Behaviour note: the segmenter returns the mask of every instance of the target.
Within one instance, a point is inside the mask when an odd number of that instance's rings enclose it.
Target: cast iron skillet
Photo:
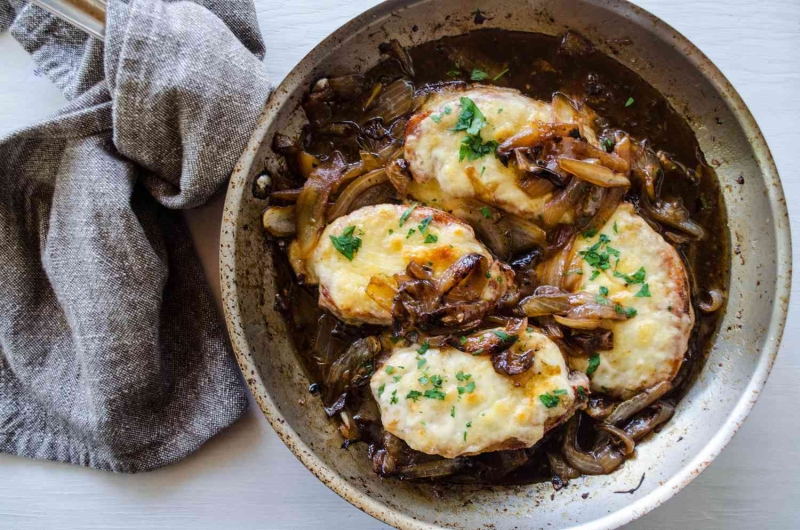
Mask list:
[[[618,527],[651,510],[675,494],[706,467],[734,435],[755,402],[774,361],[787,314],[791,279],[791,257],[789,219],[777,171],[761,132],[739,95],[710,61],[678,32],[645,11],[620,0],[565,0],[559,1],[393,0],[373,8],[339,29],[307,55],[272,94],[247,148],[236,167],[229,186],[222,227],[220,261],[222,291],[227,324],[240,367],[263,412],[288,447],[325,484],[360,509],[398,528],[555,528],[608,529]],[[265,169],[277,171],[279,157],[269,148],[275,131],[295,136],[305,119],[299,103],[313,81],[319,77],[364,71],[379,61],[378,44],[395,37],[406,47],[483,27],[556,34],[572,28],[657,88],[690,123],[707,158],[723,162],[717,169],[729,220],[730,238],[739,253],[731,257],[731,280],[727,308],[710,357],[697,380],[664,430],[639,447],[638,456],[610,476],[584,477],[554,495],[550,483],[511,487],[435,486],[381,479],[372,473],[361,443],[343,452],[341,438],[316,397],[309,395],[308,382],[293,351],[281,317],[273,308],[276,286],[271,272],[272,264],[260,227],[260,213],[268,203],[253,196],[253,177]],[[480,7],[487,17],[478,27],[474,13]],[[614,44],[624,37],[632,42],[622,48]],[[635,488],[646,477],[634,494],[614,493]]]

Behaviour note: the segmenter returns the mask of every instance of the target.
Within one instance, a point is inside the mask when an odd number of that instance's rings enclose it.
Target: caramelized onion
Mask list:
[[[587,330],[593,330],[598,328],[600,324],[600,319],[584,318],[576,318],[564,317],[557,315],[552,316],[558,324],[574,329]]]
[[[568,136],[579,128],[578,123],[560,123],[556,124],[536,123],[512,136],[499,145],[497,149],[498,155],[505,156],[509,156],[513,150],[520,148],[530,148],[557,137],[561,137]]]
[[[689,214],[683,206],[680,201],[676,200],[671,202],[663,201],[654,206],[646,196],[642,196],[641,200],[639,204],[642,212],[647,217],[671,227],[676,228],[698,240],[704,239],[705,232],[701,226],[689,218]]]
[[[371,361],[381,349],[380,338],[373,336],[368,336],[353,343],[331,366],[325,378],[325,386],[326,390],[324,398],[326,412],[332,416],[341,410],[344,405],[344,397],[346,393],[353,385],[367,381],[372,370]]]
[[[623,175],[615,172],[604,166],[585,161],[566,158],[561,158],[558,162],[561,168],[581,179],[596,185],[603,187],[626,187],[630,185],[630,181]]]
[[[574,212],[581,200],[583,200],[587,187],[586,183],[578,178],[572,177],[567,184],[566,188],[553,196],[546,204],[542,220],[546,227],[553,226],[561,222],[567,212]]]
[[[369,119],[380,117],[384,124],[388,124],[397,118],[411,111],[413,103],[414,91],[414,85],[406,79],[399,79],[382,89],[378,95],[374,97],[369,110]]]
[[[401,200],[406,200],[408,186],[412,180],[406,160],[402,159],[396,159],[387,164],[385,169],[389,180],[397,192],[398,195]]]
[[[612,425],[604,424],[600,424],[595,427],[615,437],[624,444],[625,448],[623,451],[623,455],[628,456],[634,452],[635,448],[635,442],[625,431]]]
[[[649,406],[660,398],[670,390],[672,389],[671,383],[665,381],[654,386],[619,404],[612,414],[607,418],[606,423],[613,425],[625,420]]]
[[[290,202],[296,202],[299,195],[303,188],[296,188],[294,189],[279,190],[273,191],[270,195],[270,197],[277,200],[282,200]]]
[[[344,189],[333,206],[329,210],[327,216],[327,222],[329,223],[342,216],[348,213],[350,207],[359,196],[370,188],[387,181],[388,177],[385,169],[376,169],[360,177]]]
[[[546,233],[542,228],[527,220],[506,212],[501,213],[495,208],[476,201],[461,201],[453,206],[452,212],[455,216],[469,224],[475,231],[477,236],[501,259],[508,259],[512,256],[529,250],[544,243],[546,239]]]
[[[307,258],[316,246],[326,222],[327,202],[333,187],[343,174],[346,167],[340,154],[336,151],[326,162],[315,169],[309,177],[299,195],[296,203],[298,256],[301,260]]]
[[[712,313],[718,311],[723,306],[724,300],[724,296],[722,292],[715,289],[713,289],[708,292],[709,301],[702,300],[698,302],[698,308],[705,313]]]
[[[372,276],[366,288],[366,294],[382,308],[388,311],[391,311],[394,297],[396,293],[396,289],[393,285],[391,280],[381,276]]]
[[[546,454],[550,467],[551,473],[564,481],[580,477],[580,473],[566,462],[561,454],[549,451]]]
[[[670,419],[674,413],[674,406],[667,402],[659,401],[647,410],[644,414],[632,419],[630,423],[626,425],[624,430],[633,440],[637,441],[642,439],[653,430]]]
[[[624,460],[624,456],[620,453],[614,450],[609,444],[587,453],[582,451],[579,447],[577,437],[579,423],[579,416],[575,415],[569,420],[562,447],[562,452],[567,462],[574,468],[585,474],[594,475],[609,474],[622,464]]]
[[[401,45],[397,39],[393,39],[387,43],[382,43],[378,46],[380,52],[396,59],[400,65],[402,71],[410,77],[415,77],[415,71],[411,57],[407,50]]]
[[[286,237],[293,236],[296,232],[296,220],[295,205],[289,206],[271,206],[264,210],[262,214],[262,224],[264,229],[271,235],[277,237]]]
[[[464,458],[455,458],[453,459],[443,459],[411,464],[401,467],[396,470],[397,475],[402,479],[410,480],[429,479],[438,478],[452,475],[467,470],[471,465],[469,460]]]

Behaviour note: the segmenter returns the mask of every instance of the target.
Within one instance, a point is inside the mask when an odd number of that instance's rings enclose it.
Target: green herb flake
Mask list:
[[[487,79],[489,76],[488,72],[476,68],[472,70],[470,78],[474,81],[479,81]]]
[[[406,399],[412,399],[416,403],[423,394],[420,392],[415,390],[411,390],[406,396]]]
[[[443,116],[435,114],[431,114],[430,117],[435,123],[440,123]]]
[[[649,284],[645,283],[644,283],[639,291],[633,296],[638,297],[651,297],[651,294],[649,288]]]
[[[590,277],[590,280],[594,280],[595,279],[599,276],[600,272],[599,270],[595,269],[592,273]]]
[[[481,348],[477,350],[471,355],[476,356],[481,355],[486,350],[483,348]]]
[[[451,408],[450,415],[453,418],[455,418],[455,414],[456,412],[454,404]]]
[[[443,383],[443,378],[439,375],[431,375],[430,377],[430,381],[436,389],[437,388],[441,388]]]
[[[390,365],[385,368],[385,372],[390,375],[394,373],[395,371],[395,367]]]
[[[626,308],[625,310],[626,316],[627,318],[631,318],[637,315],[638,314],[636,309],[634,308]]]
[[[560,401],[559,397],[548,392],[544,393],[539,396],[540,400],[545,406],[547,408],[552,408],[557,406]]]
[[[467,431],[464,431],[463,434],[463,441],[466,441],[467,437]]]
[[[463,381],[461,382],[467,381],[472,377],[471,374],[464,374],[463,371],[459,371],[456,375],[456,379],[459,381]]]
[[[444,400],[447,394],[438,389],[429,389],[424,391],[423,395],[427,398],[432,399]]]
[[[487,123],[485,115],[480,110],[472,99],[465,97],[460,97],[461,110],[456,125],[450,130],[454,132],[463,131],[472,136],[478,135],[480,131]]]
[[[611,153],[613,150],[615,146],[615,142],[611,139],[607,137],[603,137],[601,140],[601,146],[606,152]]]
[[[399,382],[401,378],[401,376],[397,375],[399,376],[394,376],[393,379],[395,382]]]
[[[633,105],[635,101],[633,97],[629,97],[626,102],[625,105],[626,108],[631,106]]]
[[[484,156],[495,152],[499,144],[495,141],[489,141],[483,144],[483,140],[479,134],[474,135],[467,135],[461,142],[459,153],[459,162],[463,161],[465,158],[469,161],[474,161]]]
[[[509,340],[510,336],[512,336],[503,331],[499,330],[492,330],[492,333],[502,340],[505,341]]]
[[[417,368],[420,369],[426,364],[427,360],[423,358],[422,358],[418,360],[417,364]]]
[[[418,204],[419,203],[415,202],[410,205],[410,206],[401,216],[399,222],[399,226],[402,227],[408,219],[413,211],[418,205]]]
[[[462,345],[466,345],[467,343],[467,337],[465,336],[460,336],[459,339],[459,343]]]
[[[331,235],[330,239],[335,249],[340,253],[346,257],[349,261],[353,260],[355,254],[360,248],[362,242],[360,238],[354,235],[356,227],[354,226],[350,226],[345,228],[341,236],[335,236]]]
[[[410,228],[406,236],[406,239],[410,238],[416,231],[416,230],[412,228],[411,230]]]
[[[425,244],[434,243],[438,241],[438,236],[429,233],[426,237],[424,241]]]
[[[503,112],[503,108],[499,108],[497,112],[499,114]]]
[[[378,397],[380,398],[385,390],[385,383],[383,383],[378,389]]]
[[[452,110],[450,106],[448,105],[447,104],[444,108],[444,114],[448,115],[451,114]]]
[[[586,375],[591,375],[596,371],[600,364],[600,355],[596,353],[589,358],[588,366],[586,371]]]
[[[609,292],[609,290],[608,288],[604,286],[600,286],[599,290],[601,295],[604,296],[608,296]]]
[[[422,376],[418,378],[418,382],[423,385],[427,385],[429,382],[429,380],[427,376]]]
[[[466,428],[471,428],[472,426],[472,422],[470,421],[466,423]]]
[[[417,226],[419,230],[422,235],[426,235],[429,225],[434,217],[430,215],[422,219],[421,223]]]
[[[494,81],[496,81],[509,72],[509,68],[506,68],[494,77],[491,79]]]
[[[430,345],[429,341],[425,341],[417,351],[418,354],[423,355],[429,350],[430,346]]]
[[[392,398],[391,396],[390,404],[396,404],[398,403],[398,399],[396,395],[397,394],[397,390],[394,390],[392,393]]]
[[[453,68],[446,73],[450,77],[457,78],[455,77],[460,77],[462,73],[460,69],[456,68]]]
[[[583,233],[582,235],[584,239],[589,239],[595,236],[598,232],[597,228],[593,228],[584,232]]]
[[[475,389],[476,386],[474,381],[470,381],[464,386],[458,386],[457,389],[459,395],[466,393],[472,393]]]
[[[616,234],[618,234],[618,226],[616,220],[613,225],[613,232]]]
[[[586,392],[583,386],[580,386],[577,388],[577,392],[580,399],[583,400],[586,398]]]
[[[553,395],[559,396],[568,394],[566,389],[557,389],[552,391]]]
[[[627,284],[636,284],[643,283],[646,277],[646,270],[642,267],[632,275],[623,274],[617,271],[614,272],[614,277],[622,278]]]
[[[482,166],[480,175],[483,176],[484,172],[485,174],[486,167],[484,166]]]

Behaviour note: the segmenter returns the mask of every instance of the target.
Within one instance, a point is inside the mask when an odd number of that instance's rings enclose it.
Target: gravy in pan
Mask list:
[[[478,83],[514,89],[531,98],[549,102],[556,91],[590,107],[598,117],[595,129],[606,137],[621,130],[639,141],[646,139],[663,164],[656,188],[658,198],[681,202],[689,216],[706,234],[699,242],[652,219],[648,221],[679,253],[687,269],[696,319],[684,360],[670,392],[627,424],[631,432],[664,411],[658,405],[674,406],[702,367],[722,315],[718,297],[727,292],[729,272],[729,245],[725,209],[715,173],[707,164],[690,127],[665,98],[633,72],[597,50],[576,34],[555,37],[538,34],[495,30],[480,30],[407,49],[410,62],[404,61],[403,51],[386,44],[387,59],[369,71],[346,81],[359,87],[344,87],[347,97],[314,98],[326,85],[317,83],[304,106],[310,122],[297,142],[275,138],[276,149],[289,159],[285,173],[273,175],[274,191],[302,188],[301,164],[294,158],[300,150],[322,163],[338,151],[347,163],[358,163],[360,150],[378,151],[389,141],[402,142],[409,116],[419,107],[420,89],[435,92],[444,85]],[[563,424],[549,431],[535,447],[498,451],[449,459],[412,450],[403,441],[383,430],[378,407],[367,382],[387,356],[382,353],[356,366],[347,367],[347,385],[336,379],[341,376],[341,356],[357,339],[380,335],[385,349],[398,340],[413,343],[408,337],[389,340],[389,329],[371,325],[355,326],[346,324],[318,306],[319,289],[293,271],[286,254],[290,238],[269,238],[276,262],[276,284],[283,287],[275,305],[285,316],[298,356],[311,381],[310,393],[319,394],[327,411],[338,422],[347,446],[358,441],[368,445],[375,471],[386,476],[454,482],[524,483],[551,478],[557,488],[575,473],[560,455],[567,426]],[[406,79],[418,93],[413,105],[390,123],[370,120],[376,110],[365,104],[379,82],[385,91],[398,79]],[[521,279],[552,254],[561,231],[553,229],[543,247],[505,258]],[[588,448],[599,435],[589,413],[576,412],[584,418],[577,433],[579,445]],[[389,185],[372,189],[364,204],[400,202]],[[601,392],[592,392],[587,409],[594,412],[617,403]],[[641,212],[642,194],[634,184],[624,199]],[[291,205],[292,193],[284,193],[273,205]]]

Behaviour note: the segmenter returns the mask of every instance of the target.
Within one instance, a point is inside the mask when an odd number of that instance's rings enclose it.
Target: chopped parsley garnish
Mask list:
[[[590,280],[594,280],[595,279],[599,276],[600,272],[599,270],[595,269],[592,273],[590,277]]]
[[[410,228],[407,234],[406,239],[410,238],[416,231],[416,230],[412,228],[411,230]]]
[[[646,270],[642,267],[637,271],[631,275],[624,274],[617,271],[614,272],[614,277],[622,278],[627,284],[636,284],[643,283],[646,277]]]
[[[615,234],[617,234],[619,233],[618,230],[617,222],[615,221],[613,225],[613,230]]]
[[[460,70],[457,65],[456,68],[454,68],[448,71],[447,74],[450,77],[457,77],[461,76],[461,70]]]
[[[388,231],[389,235],[392,235],[394,233],[393,229],[389,229]]]
[[[583,234],[582,235],[584,239],[589,239],[593,237],[597,234],[598,230],[594,228],[583,232]]]
[[[487,79],[489,76],[488,72],[476,68],[472,70],[471,75],[471,80],[475,81],[479,81]]]
[[[407,394],[406,399],[412,399],[416,403],[423,394],[421,392],[414,390],[412,390]]]
[[[609,292],[608,288],[604,286],[600,286],[599,290],[601,295],[604,296],[608,296]]]
[[[380,398],[385,390],[385,383],[383,383],[378,389],[378,397]]]
[[[580,269],[572,269],[563,273],[563,276],[567,276],[573,274],[583,275],[583,271]]]
[[[481,214],[482,214],[484,218],[489,219],[492,217],[491,210],[486,206],[482,206],[479,210]]]
[[[492,333],[502,340],[505,341],[509,340],[510,336],[512,336],[503,331],[499,330],[492,330]]]
[[[441,388],[443,381],[442,377],[439,375],[431,375],[430,377],[430,381],[436,389],[437,388]]]
[[[418,354],[423,355],[429,350],[430,346],[430,345],[429,341],[425,341],[417,351]]]
[[[431,114],[430,117],[435,123],[440,123],[443,116],[435,114]]]
[[[454,132],[465,131],[469,135],[478,135],[480,131],[487,123],[485,116],[471,99],[466,97],[460,97],[461,110],[456,125],[450,130]]]
[[[471,374],[464,374],[463,371],[459,371],[456,375],[456,379],[459,381],[463,381],[461,382],[467,381],[472,377]]]
[[[611,153],[613,150],[615,146],[615,142],[611,139],[607,137],[603,137],[602,139],[601,137],[601,146],[606,152]]]
[[[494,81],[496,81],[504,75],[509,72],[509,68],[506,68],[494,77],[491,79]]]
[[[497,112],[499,114],[503,112],[503,108],[499,108]]]
[[[474,381],[470,381],[464,386],[458,386],[457,389],[459,395],[466,393],[472,393],[475,389],[476,386]]]
[[[475,135],[468,135],[462,140],[459,152],[459,161],[463,161],[465,157],[469,161],[474,161],[484,156],[495,152],[499,144],[495,141],[491,141],[484,143],[479,133]]]
[[[448,115],[451,114],[452,110],[450,106],[448,105],[447,104],[444,108],[444,114]]]
[[[466,345],[467,341],[467,340],[466,336],[460,336],[459,339],[459,343],[462,345]]]
[[[423,376],[418,378],[418,382],[423,385],[427,385],[429,382],[429,380],[427,376]]]
[[[591,375],[596,371],[600,364],[600,358],[599,354],[595,353],[589,359],[588,368],[587,366],[586,375]]]
[[[651,297],[651,294],[649,290],[649,284],[645,283],[644,283],[639,292],[638,292],[633,296],[638,297]]]
[[[399,226],[402,227],[408,219],[411,214],[418,205],[417,201],[411,204],[411,205],[401,216],[399,222]]]
[[[633,105],[635,101],[633,97],[629,97],[626,102],[625,105],[625,107],[629,107]]]
[[[417,368],[420,369],[425,365],[427,361],[425,358],[422,358],[418,360],[417,364]]]
[[[438,241],[438,236],[428,233],[424,241],[424,243],[428,244],[430,243],[434,243]]]
[[[395,372],[395,367],[390,365],[385,368],[385,372],[390,375]]]
[[[430,215],[422,219],[421,223],[417,226],[421,234],[424,235],[427,233],[428,227],[431,222],[434,216]]]
[[[630,308],[625,308],[626,317],[629,318],[631,318],[637,315],[638,314],[636,309],[634,308],[632,308],[628,307]]]
[[[560,402],[560,398],[556,395],[551,394],[549,391],[539,396],[540,400],[545,406],[547,408],[552,408],[557,406]]]
[[[472,423],[470,420],[468,423],[467,421],[466,428],[471,428],[472,424]]]
[[[585,390],[583,386],[579,386],[577,389],[577,392],[581,400],[585,399],[586,395],[586,394]]]
[[[552,391],[553,395],[559,396],[561,395],[565,395],[567,394],[567,390],[565,389],[557,389]]]
[[[485,166],[482,166],[480,175],[482,176],[485,172],[486,168]]]
[[[390,404],[396,404],[398,403],[398,399],[396,395],[397,394],[397,390],[394,390],[392,393],[392,398],[391,396]]]
[[[429,389],[424,391],[424,397],[432,399],[444,400],[447,394],[438,389]]]
[[[356,252],[360,249],[362,242],[360,238],[354,235],[356,226],[348,226],[340,236],[330,236],[331,241],[335,249],[343,255],[350,261],[352,261]]]
[[[483,353],[484,353],[485,349],[483,348],[481,348],[477,350],[471,355],[476,356],[477,356]]]
[[[454,404],[451,408],[450,415],[451,417],[455,418],[455,414],[456,410]]]
[[[463,434],[463,440],[466,441],[467,435],[467,431],[464,431]]]
[[[394,376],[393,379],[395,382],[399,382],[401,378],[401,376],[397,375],[399,376]]]

